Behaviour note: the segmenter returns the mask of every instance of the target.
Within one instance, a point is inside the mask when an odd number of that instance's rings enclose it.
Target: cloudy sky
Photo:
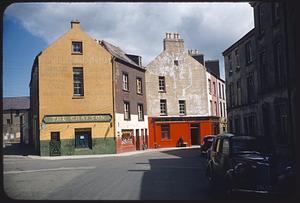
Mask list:
[[[204,54],[205,59],[220,59],[221,75],[224,79],[224,68],[222,52],[254,27],[252,7],[247,3],[18,3],[10,5],[5,11],[4,16],[4,33],[3,37],[4,47],[4,62],[3,66],[4,80],[4,96],[23,96],[29,95],[28,84],[29,86],[31,67],[35,56],[64,33],[70,29],[70,20],[77,19],[80,21],[82,30],[86,31],[91,37],[110,42],[121,48],[128,53],[140,55],[143,57],[143,65],[147,65],[155,57],[160,54],[163,48],[162,42],[166,32],[178,32],[185,43],[185,49],[197,49]]]

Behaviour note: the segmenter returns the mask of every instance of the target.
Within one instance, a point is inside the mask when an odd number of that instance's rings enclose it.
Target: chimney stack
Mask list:
[[[71,23],[71,29],[80,29],[80,22],[77,20],[72,20]]]
[[[163,46],[164,50],[174,52],[183,52],[184,50],[184,43],[183,39],[180,39],[180,37],[179,33],[171,33],[167,32],[166,35],[165,39],[163,41]]]

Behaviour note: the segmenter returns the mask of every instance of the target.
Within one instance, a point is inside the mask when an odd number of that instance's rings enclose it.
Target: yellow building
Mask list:
[[[72,21],[70,30],[36,56],[32,69],[30,85],[32,140],[36,149],[42,156],[57,155],[90,154],[115,153],[116,149],[115,143],[114,108],[113,102],[114,86],[112,63],[112,58],[111,54],[79,28],[81,24],[77,21]]]

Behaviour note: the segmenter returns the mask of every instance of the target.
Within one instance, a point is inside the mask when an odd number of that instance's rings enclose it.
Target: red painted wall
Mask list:
[[[148,122],[149,124],[149,148],[155,148],[155,146],[162,148],[169,147],[176,147],[178,141],[181,136],[182,136],[184,140],[187,144],[187,146],[191,146],[191,132],[190,125],[193,124],[200,124],[199,127],[200,127],[199,132],[199,140],[202,145],[203,141],[203,136],[213,134],[213,124],[211,120],[192,121],[172,122],[173,121],[168,122],[164,122],[154,123],[152,118],[149,118]],[[161,135],[161,124],[169,124],[170,126],[170,139],[168,140],[162,140]]]

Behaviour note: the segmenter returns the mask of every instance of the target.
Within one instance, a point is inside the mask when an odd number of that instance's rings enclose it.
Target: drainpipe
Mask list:
[[[284,29],[285,35],[286,49],[285,53],[287,69],[287,81],[288,99],[288,117],[290,133],[290,140],[292,156],[292,158],[291,156],[294,167],[295,165],[295,156],[294,141],[295,136],[294,135],[293,122],[292,120],[293,116],[291,106],[292,106],[291,95],[291,81],[292,83],[291,77],[291,73],[289,61],[289,57],[288,50],[289,50],[287,33],[288,33],[287,26],[287,9],[288,3],[284,3]]]
[[[112,93],[113,109],[112,121],[114,128],[114,137],[116,148],[115,147],[115,151],[117,154],[117,150],[118,144],[117,143],[118,141],[116,137],[116,130],[115,115],[116,115],[115,110],[115,83],[114,79],[115,75],[115,61],[116,57],[114,56],[113,55],[111,60],[112,64],[112,91],[113,95]]]

